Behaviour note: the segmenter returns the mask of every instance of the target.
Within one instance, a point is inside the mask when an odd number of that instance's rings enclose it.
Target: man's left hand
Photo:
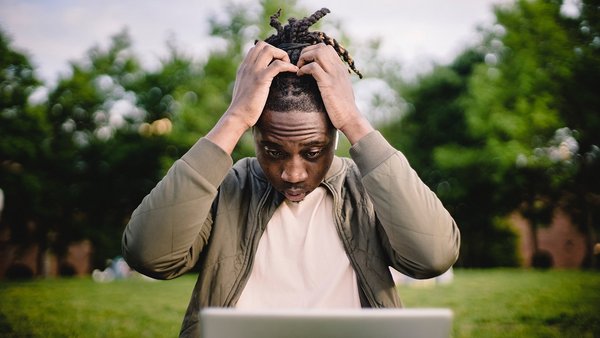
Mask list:
[[[333,125],[344,133],[353,145],[361,138],[373,130],[373,128],[360,112],[356,104],[350,76],[347,68],[335,50],[332,46],[321,43],[309,46],[302,50],[298,63],[299,70],[296,75],[312,75],[317,82],[326,109],[329,117]]]

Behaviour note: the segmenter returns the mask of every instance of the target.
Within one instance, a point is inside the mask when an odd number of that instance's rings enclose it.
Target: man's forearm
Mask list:
[[[243,122],[233,114],[230,114],[226,112],[206,136],[206,138],[218,146],[228,154],[231,155],[235,147],[244,133],[249,128]]]
[[[368,120],[361,116],[354,120],[342,129],[341,130],[352,145],[356,144],[359,140],[373,131],[374,129]]]
[[[460,234],[455,222],[436,195],[422,182],[416,173],[410,166],[403,154],[392,148],[377,131],[368,135],[350,150],[363,176],[363,182],[374,205],[375,209],[390,242],[391,248],[396,256],[391,258],[400,266],[404,272],[415,277],[426,278],[442,273],[454,263],[457,257],[460,243]]]
[[[145,198],[134,212],[124,232],[123,239],[123,254],[128,263],[137,270],[155,278],[172,278],[192,267],[199,251],[208,239],[209,230],[204,227],[219,186],[232,164],[231,158],[216,145],[205,139],[201,139],[179,160],[172,167],[169,172]]]

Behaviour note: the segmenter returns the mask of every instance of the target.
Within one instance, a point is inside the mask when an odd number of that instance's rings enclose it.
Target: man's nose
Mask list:
[[[301,158],[297,157],[294,157],[289,160],[285,162],[281,176],[281,179],[287,182],[292,183],[298,183],[302,182],[308,178],[308,174]]]

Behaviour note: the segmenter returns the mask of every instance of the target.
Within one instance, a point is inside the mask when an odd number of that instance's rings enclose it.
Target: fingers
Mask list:
[[[335,50],[331,45],[319,44],[306,47],[301,53],[298,63],[299,70],[296,74],[299,76],[311,74],[321,86],[326,85],[331,81],[338,81],[348,76],[347,70],[344,64]]]
[[[315,62],[311,62],[311,63],[306,64],[299,69],[297,73],[298,76],[309,75],[313,76],[318,83],[323,83],[326,79],[327,74],[325,70],[323,69],[319,63]]]
[[[332,46],[321,43],[320,44],[312,45],[303,49],[299,58],[298,64],[299,70],[297,73],[298,76],[307,75],[312,75],[321,86],[326,85],[331,81],[335,82],[342,78],[347,77],[348,73],[345,66],[336,51]],[[339,79],[337,80],[332,80],[335,78]]]
[[[298,67],[290,62],[289,57],[286,52],[264,42],[259,42],[250,49],[237,71],[232,98],[228,111],[231,116],[237,116],[243,120],[246,127],[249,127],[255,124],[261,113],[269,93],[269,89],[273,79],[277,75],[282,72],[290,72],[295,73],[298,71]]]
[[[323,69],[327,71],[332,66],[343,65],[337,53],[333,47],[329,45],[325,45],[324,43],[320,43],[314,45],[308,46],[303,49],[300,55],[298,63],[298,67],[301,68],[306,65],[315,62],[319,63]]]
[[[263,41],[258,41],[255,46],[251,48],[246,57],[245,62],[247,64],[255,66],[258,70],[270,68],[268,72],[272,75],[273,71],[275,75],[280,72],[287,71],[292,72],[296,72],[298,69],[296,65],[291,64],[288,54],[284,51],[269,44]]]
[[[248,52],[246,56],[245,60],[250,63],[255,63],[260,60],[259,59],[262,53],[264,59],[264,53],[265,51],[269,51],[273,53],[275,53],[276,52],[271,49],[275,49],[274,47],[263,41],[258,41]]]
[[[297,66],[289,62],[287,62],[280,60],[273,60],[270,65],[266,68],[266,75],[270,77],[274,77],[278,74],[284,72],[288,72],[297,73],[299,70]]]

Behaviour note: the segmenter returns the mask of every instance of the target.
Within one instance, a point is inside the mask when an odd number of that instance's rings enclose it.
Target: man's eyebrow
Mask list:
[[[326,141],[316,140],[312,140],[314,141],[309,141],[305,143],[303,143],[299,144],[303,147],[324,147],[330,144]],[[280,148],[283,146],[279,144],[274,142],[263,140],[258,143],[262,146],[266,146],[276,148]]]
[[[329,143],[325,141],[320,141],[316,140],[314,141],[310,141],[305,143],[301,143],[301,146],[308,147],[323,147],[327,145]]]
[[[279,148],[283,147],[279,144],[272,142],[263,140],[259,142],[261,146],[266,146],[275,148]]]

